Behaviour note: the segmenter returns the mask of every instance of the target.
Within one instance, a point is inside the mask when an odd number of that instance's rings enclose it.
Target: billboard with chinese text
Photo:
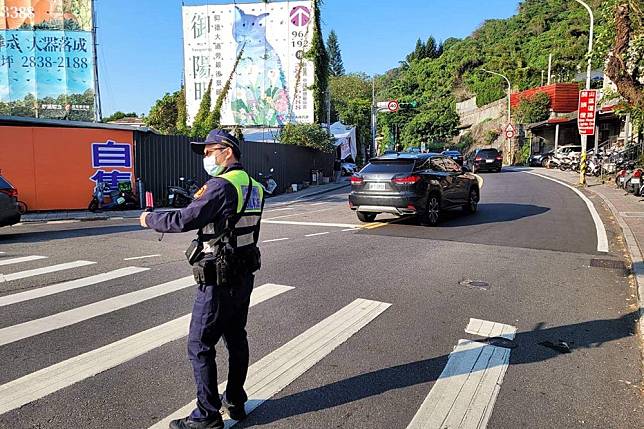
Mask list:
[[[310,87],[313,83],[314,64],[303,57],[309,48],[313,29],[313,12],[310,1],[287,1],[276,3],[260,3],[198,6],[183,6],[184,62],[188,124],[192,123],[198,111],[201,100],[211,81],[213,105],[233,70],[236,60],[240,55],[240,60],[232,80],[229,92],[222,108],[221,124],[226,125],[255,126],[280,126],[292,122],[313,123],[313,95]]]
[[[95,98],[92,0],[0,0],[0,115],[4,115],[76,120],[93,120]]]

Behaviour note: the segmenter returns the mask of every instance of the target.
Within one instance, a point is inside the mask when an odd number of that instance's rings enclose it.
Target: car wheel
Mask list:
[[[367,223],[374,222],[377,215],[377,213],[361,212],[357,212],[357,216],[360,221],[363,222]]]
[[[437,195],[433,194],[428,197],[428,198],[425,210],[419,218],[420,225],[431,226],[436,226],[440,219],[440,199]]]
[[[98,200],[95,198],[93,198],[89,204],[88,206],[88,210],[91,212],[96,212],[98,209]]]
[[[541,166],[545,168],[549,167],[548,166],[548,162],[549,162],[548,158],[544,158],[541,163]]]
[[[478,189],[473,187],[470,190],[468,198],[468,203],[463,206],[463,210],[467,213],[474,213],[477,211],[478,207],[478,203],[480,199]]]

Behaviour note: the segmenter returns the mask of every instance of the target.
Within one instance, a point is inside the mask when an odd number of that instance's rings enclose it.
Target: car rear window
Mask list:
[[[392,174],[407,173],[412,171],[414,165],[413,160],[409,162],[375,162],[371,163],[364,167],[361,173],[374,174]]]
[[[1,175],[0,178],[0,189],[9,189],[13,188],[11,184],[9,184]]]
[[[479,151],[477,155],[483,158],[487,159],[492,158],[496,158],[498,155],[498,151],[495,149],[484,149]]]

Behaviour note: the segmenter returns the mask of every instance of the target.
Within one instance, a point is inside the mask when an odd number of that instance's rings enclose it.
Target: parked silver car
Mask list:
[[[0,227],[12,225],[20,222],[21,215],[18,200],[18,192],[16,188],[2,176],[0,174]]]

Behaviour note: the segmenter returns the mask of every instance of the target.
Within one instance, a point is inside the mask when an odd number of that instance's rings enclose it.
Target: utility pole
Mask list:
[[[592,57],[594,30],[594,16],[591,8],[583,0],[574,0],[585,7],[589,14],[590,20],[589,40],[587,57],[588,56],[587,74],[586,83],[586,90],[591,90]],[[588,139],[587,135],[581,135],[581,142],[582,150],[580,166],[580,173],[579,186],[586,186],[586,179],[585,175],[586,171],[587,147]]]
[[[377,123],[377,107],[375,95],[375,74],[372,78],[372,104],[371,111],[372,115],[371,122],[372,139],[370,152],[369,157],[375,156],[376,150]]]
[[[484,69],[480,69],[483,71],[495,75],[502,77],[506,81],[507,85],[507,125],[511,124],[511,84],[509,79],[505,75],[495,72]],[[510,162],[514,161],[514,154],[510,152]],[[512,152],[512,145],[510,141],[508,141],[509,151]]]
[[[94,73],[94,90],[95,94],[94,111],[94,118],[95,122],[100,122],[102,119],[102,112],[101,99],[99,77],[98,67],[97,42],[97,33],[96,18],[97,16],[95,6],[95,0],[92,0],[91,4],[92,26],[93,49]]]
[[[550,85],[551,83],[552,64],[552,54],[549,54],[548,66],[547,85]]]

